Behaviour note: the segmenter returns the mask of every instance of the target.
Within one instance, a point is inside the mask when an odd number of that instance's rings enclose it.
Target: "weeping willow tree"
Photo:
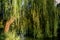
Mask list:
[[[5,3],[5,6],[4,7],[5,7],[5,14],[4,14],[4,18],[7,19],[6,25],[5,26],[4,32],[8,32],[10,27],[11,26],[11,29],[10,30],[12,30],[13,33],[13,30],[16,30],[18,34],[20,33],[24,35],[26,33],[24,32],[26,30],[27,24],[28,22],[24,15],[25,15],[25,8],[24,7],[26,7],[28,1],[27,0],[6,0],[4,2]],[[5,39],[8,40],[8,39]],[[26,2],[26,3],[25,2]],[[25,3],[25,4],[24,3]],[[11,25],[12,24],[12,25]],[[13,40],[13,39],[12,39]],[[14,39],[15,40],[15,39]]]
[[[22,34],[24,36],[25,35],[29,37],[31,36],[31,37],[35,39],[36,38],[41,39],[39,38],[53,37],[57,37],[58,21],[58,11],[54,4],[54,1],[56,0],[37,0],[39,1],[33,0],[3,0],[5,1],[2,0],[3,5],[4,4],[3,8],[4,8],[2,11],[4,10],[4,17],[3,18],[8,21],[6,23],[4,26],[5,26],[5,30],[4,30],[6,33],[9,32],[12,34],[14,33],[13,37],[14,36],[13,38],[15,38],[16,35],[17,34],[21,36]],[[5,40],[8,40],[8,38],[7,36],[7,39]],[[13,40],[13,39],[9,39],[9,40]],[[7,33],[7,35],[8,35],[8,34]],[[10,35],[9,34],[9,36],[10,36]],[[17,39],[14,39],[15,40]]]
[[[37,0],[39,1],[34,0],[32,4],[31,12],[33,20],[33,24],[34,32],[33,31],[34,35],[34,39],[35,37],[39,38],[44,37],[42,38],[49,37],[57,37],[57,33],[58,25],[58,14],[57,7],[56,9],[54,2],[56,1],[54,0]],[[37,4],[38,4],[38,5],[37,6]]]
[[[48,0],[47,6],[48,4],[47,9],[49,10],[47,10],[49,14],[48,17],[49,15],[49,27],[50,25],[49,29],[52,31],[50,31],[51,35],[57,37],[57,33],[58,23],[58,13],[56,8],[54,4],[54,1],[56,0],[50,0],[51,2],[51,4]],[[50,3],[50,7],[49,5]]]

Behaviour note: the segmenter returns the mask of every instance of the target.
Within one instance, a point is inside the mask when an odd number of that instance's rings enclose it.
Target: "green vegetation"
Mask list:
[[[60,12],[59,14],[59,9],[55,6],[54,1],[56,0],[0,0],[0,16],[2,13],[2,16],[0,18],[0,30],[1,28],[0,33],[1,37],[0,35],[0,40],[26,40],[24,39],[29,40],[37,40],[35,39],[40,40],[44,40],[44,38],[49,38],[58,37],[58,32],[57,32],[59,25],[58,27],[59,17],[58,19]],[[1,30],[4,30],[6,22],[7,21],[10,19],[10,18],[14,17],[15,17],[14,22],[11,24],[8,32],[5,33]],[[3,20],[7,20],[5,21]]]

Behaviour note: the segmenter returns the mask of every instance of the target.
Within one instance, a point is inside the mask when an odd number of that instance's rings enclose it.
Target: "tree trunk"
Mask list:
[[[4,32],[8,32],[11,24],[14,22],[15,18],[16,17],[13,17],[11,18],[7,21],[5,25]]]

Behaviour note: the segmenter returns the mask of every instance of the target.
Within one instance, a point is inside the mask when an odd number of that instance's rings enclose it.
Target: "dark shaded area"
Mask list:
[[[59,17],[58,26],[58,31],[57,29],[58,35],[58,39],[60,39],[60,11],[58,17]],[[60,3],[58,4],[57,5],[58,10],[60,10]]]
[[[34,37],[33,33],[28,27],[28,30],[26,32],[25,37],[35,38]]]
[[[0,35],[2,33],[4,29],[2,28],[0,28]]]
[[[5,21],[6,22],[3,17],[4,15],[4,2],[1,0],[0,1],[0,22],[2,22],[2,24],[0,25],[4,25]],[[4,36],[5,35],[1,35],[4,33],[4,28],[0,28],[0,40],[4,40]],[[2,36],[3,38],[1,38]],[[1,27],[3,26],[0,26]]]
[[[58,5],[57,3],[57,8],[60,7],[60,2]]]
[[[3,20],[3,15],[4,14],[0,13],[0,21]]]
[[[2,32],[2,34],[0,34],[0,40],[5,40],[5,36]]]

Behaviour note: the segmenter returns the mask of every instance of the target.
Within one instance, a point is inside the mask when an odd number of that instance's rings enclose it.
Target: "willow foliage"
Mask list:
[[[14,30],[18,33],[20,33],[24,35],[28,35],[29,38],[29,35],[33,34],[32,35],[31,37],[35,38],[39,38],[52,37],[57,37],[58,23],[58,10],[55,6],[54,4],[54,0],[3,0],[5,1],[2,0],[2,3],[4,3],[3,9],[4,7],[3,11],[4,9],[4,19],[8,20],[12,17],[15,17],[16,18],[14,22],[11,26],[10,30],[14,31],[12,30]]]

